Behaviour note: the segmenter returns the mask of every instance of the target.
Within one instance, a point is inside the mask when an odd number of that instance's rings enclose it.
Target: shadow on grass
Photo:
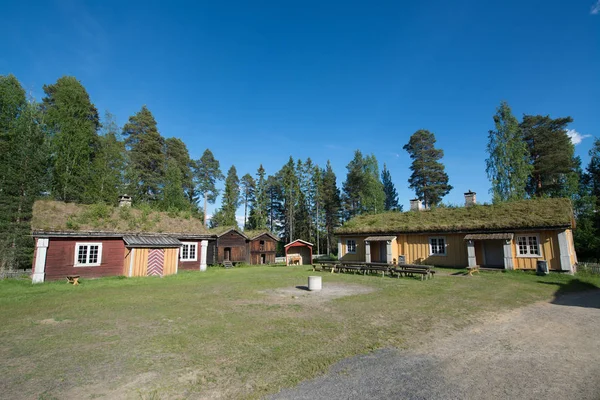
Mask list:
[[[296,287],[296,289],[297,289],[305,291],[308,291],[309,290],[308,286],[304,285],[299,285],[294,287]]]
[[[591,308],[600,308],[600,289],[596,285],[576,279],[572,279],[565,283],[538,281],[540,283],[550,285],[558,286],[557,290],[554,294],[554,299],[550,302],[553,304],[568,306]]]

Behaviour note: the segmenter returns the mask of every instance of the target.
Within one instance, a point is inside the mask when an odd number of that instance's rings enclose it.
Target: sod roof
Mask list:
[[[336,234],[401,233],[434,232],[464,232],[518,230],[539,228],[573,227],[573,214],[570,199],[556,199],[546,198],[511,202],[492,205],[477,205],[469,207],[439,207],[422,211],[396,212],[389,212],[378,214],[358,216],[348,221],[341,227],[336,230]]]
[[[279,241],[280,239],[275,235],[269,231],[267,230],[245,230],[244,233],[248,238],[252,240],[258,238],[258,237],[263,235],[267,235],[274,239],[275,240]]]
[[[187,213],[181,213],[161,212],[148,209],[139,209],[128,207],[114,207],[100,204],[92,205],[87,205],[46,200],[38,200],[33,204],[32,229],[35,233],[89,233],[136,234],[142,233],[169,234],[182,236],[201,235],[209,235],[208,231],[203,227],[203,221]]]

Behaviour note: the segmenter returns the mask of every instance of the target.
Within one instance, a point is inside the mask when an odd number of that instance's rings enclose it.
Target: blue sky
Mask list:
[[[463,203],[463,191],[476,190],[479,201],[489,201],[489,183],[485,174],[487,131],[493,127],[492,116],[501,100],[507,100],[519,118],[523,113],[574,117],[571,127],[582,139],[575,149],[585,162],[594,136],[600,136],[600,0],[546,1],[519,0],[393,1],[309,1],[186,2],[172,1],[55,1],[5,2],[0,18],[0,74],[14,73],[33,96],[41,99],[43,84],[51,84],[64,75],[75,75],[84,85],[101,113],[109,109],[121,125],[145,103],[156,117],[162,136],[183,138],[195,159],[209,147],[220,161],[224,172],[234,163],[240,176],[250,171],[253,175],[261,162],[271,175],[281,168],[291,154],[296,159],[310,157],[321,166],[331,159],[340,187],[355,149],[375,154],[381,165],[387,163],[405,209],[414,194],[407,188],[410,160],[402,148],[414,131],[423,128],[435,133],[454,190],[444,200],[451,203]]]

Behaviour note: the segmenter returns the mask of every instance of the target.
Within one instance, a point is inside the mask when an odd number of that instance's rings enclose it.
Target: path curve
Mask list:
[[[539,303],[495,316],[489,320],[443,338],[433,339],[428,343],[410,351],[387,349],[343,360],[335,365],[324,375],[269,397],[271,399],[329,399],[563,399],[600,400],[600,290],[562,296],[549,303]]]

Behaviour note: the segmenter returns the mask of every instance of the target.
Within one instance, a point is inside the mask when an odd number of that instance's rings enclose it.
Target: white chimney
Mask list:
[[[468,192],[464,193],[465,201],[465,207],[476,205],[476,193],[469,190]]]
[[[119,207],[130,207],[132,204],[132,197],[126,194],[119,196]]]
[[[411,199],[410,202],[410,210],[413,211],[419,211],[423,209],[421,201],[418,199]]]

